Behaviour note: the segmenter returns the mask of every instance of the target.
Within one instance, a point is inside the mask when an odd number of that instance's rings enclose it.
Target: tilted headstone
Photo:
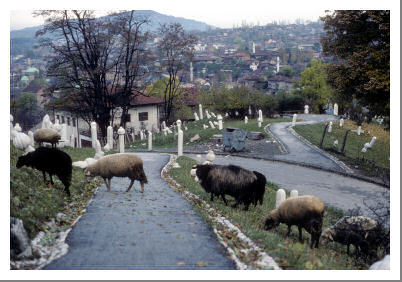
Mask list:
[[[199,118],[197,113],[195,111],[194,113],[195,121],[199,121]]]
[[[215,126],[213,122],[211,121],[209,121],[209,123],[212,129],[215,129]]]

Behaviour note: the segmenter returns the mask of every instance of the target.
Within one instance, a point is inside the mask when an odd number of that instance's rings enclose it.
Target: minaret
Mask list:
[[[278,55],[277,57],[276,72],[277,73],[279,73],[280,69],[280,59]]]
[[[192,61],[190,61],[190,81],[193,82],[193,68]]]

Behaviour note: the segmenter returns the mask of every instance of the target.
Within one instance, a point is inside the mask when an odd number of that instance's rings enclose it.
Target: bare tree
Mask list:
[[[54,11],[38,11],[34,14],[44,16],[46,24],[37,34],[41,39],[41,45],[49,47],[53,54],[49,61],[48,68],[48,75],[56,78],[58,88],[64,90],[65,95],[69,98],[82,116],[89,114],[98,123],[103,136],[106,136],[106,129],[113,117],[116,107],[123,107],[126,114],[130,97],[136,81],[140,62],[137,58],[142,42],[146,37],[142,36],[141,27],[147,21],[143,19],[138,21],[134,20],[134,11],[110,15],[98,19],[93,11],[83,10],[58,10]]]
[[[166,72],[168,76],[166,80],[161,80],[165,82],[164,94],[164,113],[166,120],[169,120],[174,103],[180,92],[179,87],[182,81],[182,76],[178,75],[180,70],[184,69],[186,62],[192,57],[193,51],[192,46],[195,44],[196,40],[194,36],[185,32],[180,23],[173,23],[171,24],[162,24],[159,29],[160,40],[158,46],[160,57],[162,72]]]

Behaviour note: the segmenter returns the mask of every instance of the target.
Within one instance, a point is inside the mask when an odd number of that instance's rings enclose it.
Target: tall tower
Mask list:
[[[277,57],[276,72],[277,73],[279,73],[280,69],[280,59],[278,55]]]
[[[193,68],[192,61],[190,61],[190,82],[193,82]]]

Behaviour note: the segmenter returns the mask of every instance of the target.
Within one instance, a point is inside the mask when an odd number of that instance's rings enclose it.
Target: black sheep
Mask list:
[[[55,184],[53,182],[52,175],[57,175],[66,188],[64,189],[68,196],[70,196],[69,185],[70,187],[72,172],[72,160],[68,154],[56,148],[39,147],[34,151],[24,155],[20,156],[15,167],[19,168],[25,165],[39,170],[43,173],[44,180],[46,183],[46,171],[50,176],[51,185]]]
[[[256,203],[259,199],[262,203],[261,194],[261,185],[264,179],[259,176],[257,177],[255,173],[241,167],[232,165],[227,166],[217,165],[211,165],[197,165],[196,169],[196,173],[201,185],[205,190],[206,192],[211,193],[211,201],[213,201],[214,196],[221,196],[226,205],[227,203],[224,195],[229,195],[235,198],[236,202],[234,207],[243,202],[245,206],[244,210],[248,210],[250,203]],[[264,191],[265,189],[265,183],[264,185]],[[262,196],[263,198],[263,191]]]

